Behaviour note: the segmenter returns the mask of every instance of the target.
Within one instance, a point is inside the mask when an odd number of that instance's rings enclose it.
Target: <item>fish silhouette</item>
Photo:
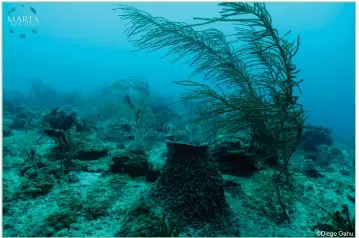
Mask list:
[[[15,11],[16,11],[16,8],[14,7],[12,8],[6,13],[10,14]]]
[[[29,8],[36,16],[36,11],[33,7],[29,7]]]

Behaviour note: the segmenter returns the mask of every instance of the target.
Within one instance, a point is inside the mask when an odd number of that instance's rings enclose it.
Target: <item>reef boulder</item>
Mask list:
[[[331,146],[333,143],[331,136],[332,131],[330,129],[318,126],[314,126],[308,125],[305,128],[302,136],[303,146],[305,153],[308,153],[317,152],[317,147],[320,145],[326,145]]]
[[[63,131],[69,130],[72,126],[76,126],[77,122],[76,116],[76,112],[72,111],[68,111],[62,110],[59,108],[54,108],[49,114],[45,116],[45,120],[52,126],[50,127],[54,129],[65,130]]]
[[[112,157],[112,164],[110,168],[110,171],[115,173],[119,173],[121,172],[129,174],[131,176],[145,176],[149,173],[150,169],[150,167],[148,163],[148,157],[147,153],[143,150],[139,148],[132,147],[127,149],[118,150],[116,154]]]
[[[212,155],[219,163],[220,172],[224,173],[242,176],[249,176],[253,174],[257,169],[256,163],[255,156],[252,152],[252,149],[249,142],[249,138],[243,135],[244,136],[237,136],[221,137],[217,138],[215,142],[210,146],[210,150]]]

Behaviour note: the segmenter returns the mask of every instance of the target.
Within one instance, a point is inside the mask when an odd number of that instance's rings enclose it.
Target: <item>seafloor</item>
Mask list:
[[[3,140],[3,236],[13,236],[142,236],[158,234],[165,236],[173,235],[182,236],[220,235],[233,236],[313,236],[320,230],[338,232],[342,229],[350,229],[349,223],[354,215],[355,189],[355,178],[354,149],[352,145],[333,141],[330,130],[320,127],[307,126],[303,139],[303,144],[293,156],[291,163],[291,190],[283,190],[282,195],[290,220],[283,220],[276,190],[272,184],[272,177],[276,169],[263,162],[254,164],[248,162],[252,156],[247,150],[246,137],[243,133],[223,134],[219,132],[207,141],[207,154],[214,162],[203,171],[201,161],[197,155],[179,170],[175,170],[169,165],[163,170],[173,152],[170,148],[178,150],[197,149],[185,144],[176,145],[176,140],[187,131],[186,138],[195,136],[196,129],[185,123],[177,123],[184,118],[169,108],[151,106],[150,115],[144,117],[147,121],[152,120],[156,125],[139,126],[139,121],[122,120],[125,113],[111,103],[93,99],[78,99],[72,106],[54,107],[45,98],[36,101],[50,104],[41,107],[20,97],[4,101]],[[222,225],[219,234],[204,226],[178,225],[173,225],[165,212],[177,206],[172,200],[182,201],[189,197],[193,200],[193,210],[200,200],[203,207],[199,213],[194,213],[187,219],[201,220],[200,212],[208,212],[208,207],[214,206],[225,214],[228,208],[231,214],[231,225],[235,223],[236,231]],[[164,205],[163,214],[153,211],[162,206],[161,199],[171,205]],[[174,172],[179,173],[181,184],[172,177]],[[215,199],[216,205],[204,205],[209,199]],[[202,190],[201,183],[215,183]],[[333,219],[344,218],[342,225]],[[191,204],[181,204],[187,209],[191,209]],[[192,163],[201,168],[190,168]],[[193,182],[195,187],[184,185]],[[346,207],[351,219],[347,219]],[[201,190],[201,194],[197,194],[196,189]],[[178,194],[181,188],[185,190]]]

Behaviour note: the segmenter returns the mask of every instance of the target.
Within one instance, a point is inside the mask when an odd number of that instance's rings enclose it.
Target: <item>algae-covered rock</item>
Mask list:
[[[342,151],[339,149],[335,147],[329,147],[326,145],[321,145],[317,147],[317,155],[314,161],[319,166],[324,168],[329,167],[329,166],[335,164],[333,163],[338,163],[345,164],[346,162],[345,158]]]
[[[26,125],[31,125],[32,121],[35,119],[36,115],[36,114],[29,109],[25,109],[20,112],[16,114],[15,118],[17,118],[17,119],[26,121]]]
[[[12,132],[10,128],[6,126],[3,126],[3,137],[8,137],[12,135]]]
[[[64,234],[62,230],[65,229],[69,229],[71,225],[72,224],[76,222],[76,216],[74,216],[70,210],[60,210],[62,211],[55,212],[46,217],[45,222],[41,228],[39,232],[38,236],[44,236],[48,237],[57,235],[58,237],[60,234]],[[65,233],[66,237],[67,233]]]
[[[166,216],[162,213],[155,211],[154,207],[147,203],[143,202],[134,205],[128,213],[123,224],[120,229],[115,236],[120,237],[177,237],[180,233],[183,227],[181,222],[174,222],[174,220],[166,219]]]
[[[252,150],[250,143],[250,139],[243,135],[241,136],[235,136],[221,137],[217,138],[215,142],[210,146],[211,153],[219,162],[221,172],[235,175],[248,176],[252,175],[257,169],[255,155]]]
[[[315,126],[307,125],[304,130],[302,137],[304,151],[307,152],[316,152],[319,145],[326,145],[331,146],[333,143],[331,136],[332,131],[330,129],[318,126]]]
[[[87,192],[85,196],[78,195],[76,190],[69,189],[62,194],[57,203],[59,207],[65,207],[71,211],[71,215],[75,217],[83,217],[87,220],[95,220],[101,217],[109,215],[109,209],[113,203],[111,196],[107,196],[105,193],[110,190],[102,184],[98,184],[94,186],[93,184],[94,188]]]
[[[3,111],[6,112],[13,114],[14,114],[22,110],[22,107],[18,106],[10,100],[6,99],[4,99],[3,102]]]
[[[98,173],[105,172],[109,171],[112,161],[110,157],[104,157],[99,159],[93,160],[73,160],[72,163],[72,170],[75,171],[93,172]]]
[[[321,177],[322,175],[316,166],[313,160],[310,159],[305,157],[303,163],[303,165],[302,170],[304,174],[310,177],[314,178]]]
[[[68,111],[62,110],[59,108],[54,108],[49,114],[45,116],[46,120],[50,124],[51,128],[65,131],[70,129],[72,126],[76,126],[77,121],[76,116],[76,112],[72,111]]]
[[[50,174],[39,174],[34,178],[28,179],[30,178],[22,178],[21,183],[18,194],[19,197],[24,199],[28,198],[32,198],[47,194],[53,187],[56,180],[54,176]]]
[[[67,210],[62,211],[56,212],[48,216],[45,221],[47,225],[52,227],[58,230],[65,228],[69,228],[71,224],[75,222],[77,220],[71,215],[71,211]]]
[[[14,118],[11,126],[11,129],[24,129],[26,127],[27,123],[28,122],[24,119],[20,118]]]
[[[51,159],[54,161],[61,161],[61,163],[64,167],[67,172],[71,170],[76,171],[88,171],[99,172],[108,171],[109,164],[108,159],[108,152],[109,150],[107,144],[103,141],[99,140],[96,136],[88,134],[83,134],[75,131],[71,129],[67,131],[49,128],[44,129],[45,134],[54,140],[57,146],[53,147],[52,152]]]
[[[96,160],[107,156],[108,152],[107,148],[99,147],[96,145],[92,145],[90,144],[80,148],[75,157],[75,159],[82,160]]]
[[[33,166],[26,170],[20,175],[24,177],[22,177],[18,193],[18,196],[23,199],[33,198],[39,196],[44,195],[50,192],[57,180],[61,176],[61,172],[57,166],[54,163],[48,164],[39,163],[35,166]]]
[[[126,149],[116,151],[118,152],[112,157],[112,164],[110,170],[115,173],[119,173],[121,172],[129,174],[131,176],[146,176],[150,170],[150,167],[148,163],[148,155],[143,149],[136,147]]]
[[[108,188],[102,187],[95,187],[86,197],[83,204],[83,209],[85,216],[87,220],[95,220],[101,217],[109,215],[108,210],[112,204],[112,200],[111,202],[108,197],[104,195],[107,189]]]

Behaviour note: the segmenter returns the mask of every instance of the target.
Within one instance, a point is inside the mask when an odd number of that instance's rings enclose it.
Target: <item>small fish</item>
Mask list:
[[[20,34],[19,37],[23,39],[24,38],[27,36],[24,34]]]
[[[13,34],[14,32],[14,30],[10,29],[10,33]]]
[[[33,34],[37,34],[38,32],[39,31],[35,28],[33,29],[32,30]]]
[[[6,13],[10,14],[15,11],[16,11],[16,8],[14,7],[12,8]]]
[[[29,8],[36,16],[36,11],[33,7],[29,7]]]

